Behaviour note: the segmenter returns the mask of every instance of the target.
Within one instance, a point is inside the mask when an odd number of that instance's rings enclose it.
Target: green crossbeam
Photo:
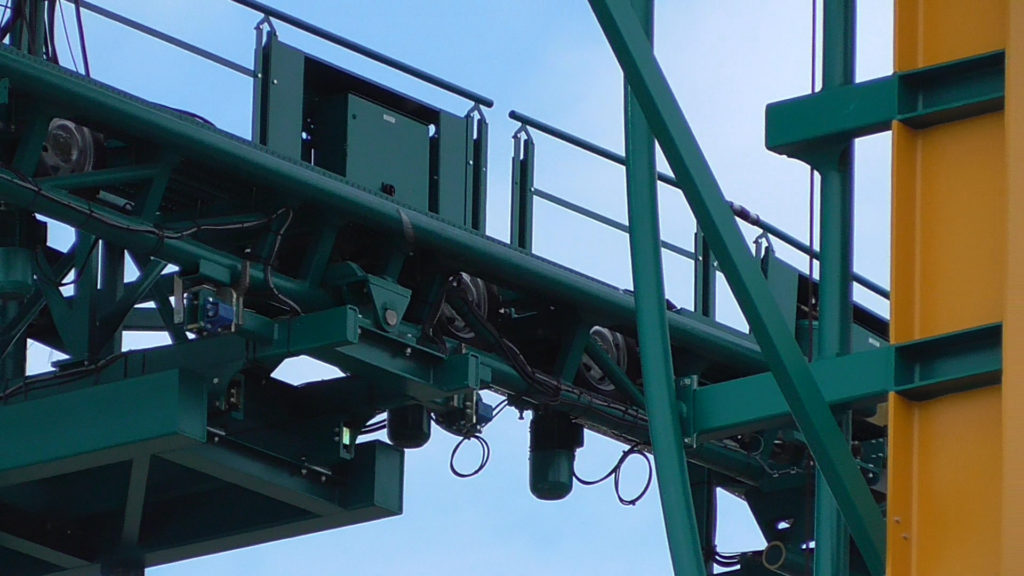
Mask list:
[[[750,256],[746,244],[718,183],[648,43],[639,22],[625,3],[608,0],[590,0],[590,4],[676,177],[681,184],[688,203],[704,233],[770,366],[797,424],[803,433],[819,468],[833,493],[866,562],[874,575],[884,574],[885,544],[885,523],[877,506],[801,350],[786,328],[785,322],[756,263]]]

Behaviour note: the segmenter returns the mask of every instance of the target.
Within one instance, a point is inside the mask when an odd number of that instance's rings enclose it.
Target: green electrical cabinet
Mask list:
[[[483,119],[471,113],[461,117],[424,103],[301,52],[271,36],[264,45],[256,81],[253,132],[255,140],[282,155],[301,160],[337,174],[357,185],[394,198],[397,202],[423,212],[431,212],[453,223],[484,231],[485,158],[478,152],[485,149],[486,128],[480,125]]]

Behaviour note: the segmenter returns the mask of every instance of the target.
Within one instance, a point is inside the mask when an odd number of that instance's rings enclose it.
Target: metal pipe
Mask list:
[[[473,91],[443,79],[437,76],[398,60],[311,23],[305,21],[283,11],[254,0],[231,0],[235,3],[274,19],[328,42],[408,75],[424,82],[488,108],[494,107],[493,100]]]
[[[542,190],[534,188],[532,193],[535,197],[543,199],[551,203],[624,233],[629,233],[629,226],[618,221]],[[685,258],[692,260],[696,257],[693,252],[670,242],[662,240],[661,247],[670,252]]]
[[[676,575],[704,575],[706,569],[695,512],[684,443],[667,318],[659,220],[655,140],[628,82],[624,81],[626,180],[632,277],[636,299],[636,322],[651,440],[662,510],[673,568]],[[633,10],[648,43],[653,43],[654,21],[654,0],[631,0]]]
[[[819,296],[819,312],[817,356],[823,359],[849,354],[853,311],[851,286],[853,246],[853,140],[837,145],[831,162],[815,166],[821,176],[820,226],[821,244]],[[855,79],[855,26],[856,10],[854,0],[825,0],[823,7],[823,70],[822,89],[829,90],[853,83]],[[819,574],[848,575],[850,563],[849,536],[845,523],[826,481],[819,471],[816,475],[815,520],[814,532],[815,540],[814,571]],[[846,411],[839,416],[840,427],[848,439],[852,428],[850,413]]]
[[[534,118],[514,110],[509,112],[509,118],[549,136],[624,167],[625,157],[613,151]],[[765,220],[741,205],[730,202],[734,215],[744,222],[764,231],[801,253],[820,260],[820,252],[773,224]],[[887,300],[890,295],[890,291],[877,283],[854,271],[851,279],[867,290]],[[677,181],[672,175],[659,171],[656,176],[660,182],[681,190]]]
[[[0,71],[22,90],[87,124],[93,122],[122,126],[126,135],[163,145],[176,154],[227,173],[243,174],[259,185],[309,203],[327,213],[358,214],[362,222],[378,229],[410,238],[418,245],[447,255],[448,262],[480,277],[573,304],[588,317],[625,328],[632,324],[635,312],[633,298],[623,291],[534,256],[513,250],[505,243],[446,224],[429,215],[404,209],[382,196],[353,187],[344,180],[303,163],[278,157],[243,139],[150,105],[142,100],[44,63],[7,47],[0,47]],[[702,356],[713,358],[739,373],[761,372],[767,368],[759,349],[748,335],[683,311],[668,316],[672,342]],[[122,245],[139,242],[143,253],[153,253],[175,262],[196,263],[211,249],[187,240],[168,240],[158,247],[156,238],[126,233],[47,203],[47,210],[56,210],[64,220],[102,236],[118,238]],[[302,294],[318,302],[321,296],[292,278],[274,276],[274,283],[285,295]],[[40,207],[38,195],[18,185],[3,185],[3,195],[11,202],[16,198],[32,209]],[[217,252],[209,255],[214,261],[238,273],[242,262]],[[253,285],[264,281],[260,268],[252,269]],[[110,210],[112,216],[125,217]]]
[[[226,58],[129,18],[85,0],[77,0],[82,8],[102,17],[159,40],[245,76],[251,77],[255,76],[253,70]]]

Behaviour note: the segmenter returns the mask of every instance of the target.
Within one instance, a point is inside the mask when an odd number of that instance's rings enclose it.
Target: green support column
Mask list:
[[[679,575],[701,575],[706,574],[688,472],[669,338],[661,253],[661,241],[658,208],[655,143],[640,106],[626,82],[624,91],[626,146],[626,166],[629,236],[639,344],[651,438],[663,514],[674,572]],[[649,46],[653,39],[654,13],[653,0],[631,0],[633,9],[643,26],[644,41]]]
[[[709,165],[655,57],[641,24],[625,3],[612,0],[590,0],[590,4],[642,110],[659,143],[714,254],[757,340],[796,422],[829,486],[871,572],[877,576],[884,574],[885,552],[885,525],[880,511],[849,449],[848,442],[837,424],[812,372],[755,262]]]
[[[829,161],[816,166],[821,176],[820,224],[821,228],[821,274],[819,288],[819,316],[817,357],[823,359],[848,354],[850,349],[850,333],[852,320],[853,176],[853,141],[847,141],[838,145]],[[855,78],[855,0],[825,0],[823,18],[823,91],[854,83]],[[841,576],[849,574],[850,553],[848,532],[827,484],[820,471],[816,475],[814,573]],[[849,411],[839,415],[840,425],[848,441],[851,425]]]

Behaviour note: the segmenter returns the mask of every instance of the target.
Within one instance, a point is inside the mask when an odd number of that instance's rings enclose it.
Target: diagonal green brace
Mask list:
[[[885,552],[885,524],[880,512],[819,387],[793,336],[786,328],[785,321],[748,249],[719,185],[656,59],[639,22],[626,3],[613,0],[588,0],[666,158],[682,188],[688,203],[723,271],[777,381],[780,389],[830,489],[871,572],[877,576],[884,574]]]

